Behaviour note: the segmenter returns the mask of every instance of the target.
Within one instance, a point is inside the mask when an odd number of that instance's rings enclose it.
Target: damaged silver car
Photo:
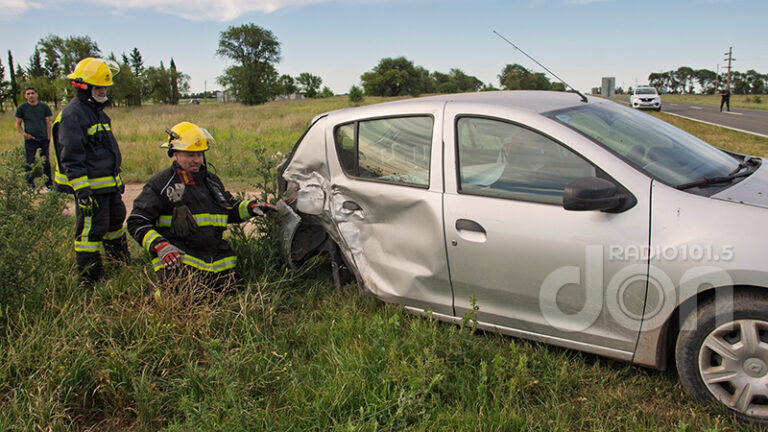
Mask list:
[[[609,101],[570,93],[521,91],[479,93],[418,98],[336,111],[317,116],[279,168],[284,253],[295,267],[317,253],[328,253],[339,285],[339,266],[348,268],[360,288],[387,302],[404,305],[408,310],[456,323],[476,306],[478,327],[661,369],[674,361],[684,386],[700,402],[720,402],[739,418],[768,424],[768,262],[762,253],[767,235],[762,223],[768,219],[768,170],[759,158],[725,152],[653,117]]]

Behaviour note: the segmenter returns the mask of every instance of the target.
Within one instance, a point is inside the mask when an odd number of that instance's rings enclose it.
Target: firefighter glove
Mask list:
[[[98,206],[92,195],[85,195],[77,198],[77,205],[79,210],[82,215],[86,217],[91,217],[94,213],[94,209]]]
[[[248,207],[249,211],[252,216],[260,216],[262,217],[268,212],[278,211],[274,205],[266,203],[260,203],[254,200],[249,203]]]
[[[160,259],[165,269],[170,270],[175,268],[181,264],[183,252],[179,249],[167,241],[161,241],[151,249]]]

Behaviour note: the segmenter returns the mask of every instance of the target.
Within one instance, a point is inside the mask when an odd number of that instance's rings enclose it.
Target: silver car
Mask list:
[[[610,101],[561,92],[515,91],[425,97],[336,111],[317,116],[279,168],[284,251],[292,265],[298,265],[319,252],[328,252],[338,285],[339,266],[349,268],[360,288],[387,302],[398,303],[410,311],[454,322],[475,310],[478,327],[662,369],[674,360],[685,388],[702,403],[721,402],[739,418],[768,424],[768,262],[761,252],[768,237],[762,225],[768,218],[768,172],[761,159],[722,151],[658,119]]]

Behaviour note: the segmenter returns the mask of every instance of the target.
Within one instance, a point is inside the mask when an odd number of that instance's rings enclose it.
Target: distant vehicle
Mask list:
[[[330,253],[335,283],[340,284],[339,264],[344,264],[364,290],[385,301],[404,305],[410,311],[457,323],[472,311],[478,327],[663,369],[674,357],[683,386],[702,403],[718,402],[740,418],[768,425],[768,262],[765,258],[766,229],[760,228],[768,216],[768,170],[758,158],[723,151],[663,121],[603,98],[582,98],[572,92],[510,91],[442,95],[341,110],[319,115],[279,166],[282,245],[291,265],[299,265],[320,251]],[[638,93],[658,96],[653,88],[640,88]]]
[[[198,104],[200,103],[198,99],[191,99],[189,102],[189,104]]]
[[[637,109],[654,109],[652,110],[660,111],[662,107],[661,99],[656,89],[651,86],[638,86],[630,97],[630,107]]]

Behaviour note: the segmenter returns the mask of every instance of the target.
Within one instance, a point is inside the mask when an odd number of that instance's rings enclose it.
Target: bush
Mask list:
[[[358,86],[354,85],[350,88],[349,95],[349,101],[354,104],[358,104],[363,102],[364,101],[363,92]]]
[[[25,180],[25,168],[21,146],[9,151],[3,152],[0,169],[0,262],[0,321],[5,322],[16,314],[16,310],[22,307],[36,308],[47,288],[77,280],[71,257],[72,243],[70,232],[72,223],[71,218],[62,214],[67,206],[64,194],[54,193],[44,194],[30,191]]]

